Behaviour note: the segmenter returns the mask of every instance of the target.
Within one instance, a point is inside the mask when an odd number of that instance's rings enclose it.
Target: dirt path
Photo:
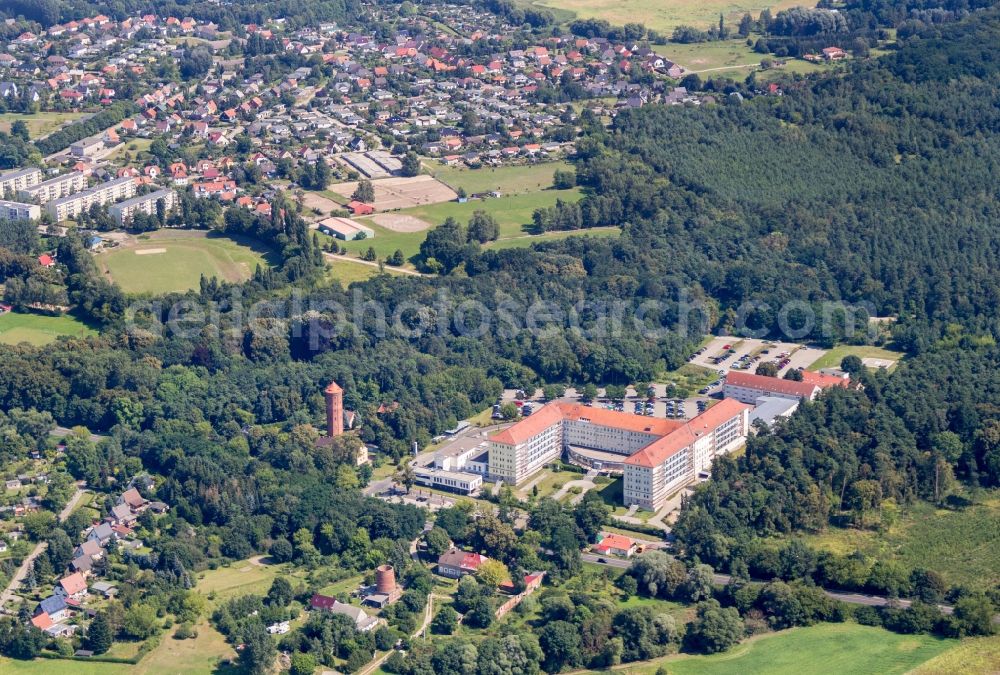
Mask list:
[[[357,258],[337,254],[323,253],[328,259],[345,261],[350,263],[366,265],[372,267],[379,268],[379,262],[361,260]],[[399,267],[394,267],[386,265],[384,268],[387,273],[396,273],[414,276],[431,276],[417,271]]]
[[[433,616],[433,603],[434,599],[445,600],[446,596],[431,593],[428,597],[428,600],[425,609],[424,621],[421,625],[410,637],[414,639],[418,637],[427,630]],[[358,671],[359,675],[370,675],[378,669],[394,652],[394,650],[390,650],[377,656],[366,666],[362,670]]]

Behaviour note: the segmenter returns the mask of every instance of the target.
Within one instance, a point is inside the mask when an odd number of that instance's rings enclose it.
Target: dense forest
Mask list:
[[[685,554],[720,567],[748,570],[759,577],[811,577],[827,586],[853,588],[894,595],[911,592],[910,570],[881,567],[877,569],[853,556],[825,555],[802,568],[785,569],[773,547],[760,544],[760,537],[820,531],[834,524],[874,529],[890,522],[899,508],[919,499],[956,506],[963,505],[960,482],[973,487],[1000,487],[1000,380],[996,376],[1000,353],[994,343],[961,338],[958,345],[946,344],[910,360],[895,374],[855,372],[864,389],[831,391],[770,432],[764,431],[749,440],[744,457],[716,460],[712,479],[699,490],[682,513],[674,531]]]

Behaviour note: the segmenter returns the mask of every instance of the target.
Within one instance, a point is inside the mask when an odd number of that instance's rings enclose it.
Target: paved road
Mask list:
[[[892,600],[886,597],[866,594],[827,590],[823,589],[824,593],[832,599],[851,604],[879,607],[885,606],[893,602],[900,607],[906,608],[911,605],[911,601],[902,599]],[[630,561],[612,556],[602,557],[589,553],[585,553],[581,556],[584,561],[625,570],[631,565]],[[717,585],[723,586],[729,583],[731,576],[723,574],[713,574],[713,582]],[[952,606],[942,605],[937,605],[944,614],[951,614],[953,610]],[[604,562],[600,562],[603,558]]]
[[[5,589],[0,595],[0,610],[15,597],[15,592],[25,578],[33,562],[47,547],[46,542],[39,542],[34,548],[24,559],[20,567],[16,571]],[[86,491],[83,487],[79,487],[58,515],[59,522],[63,522],[70,515],[82,498]]]

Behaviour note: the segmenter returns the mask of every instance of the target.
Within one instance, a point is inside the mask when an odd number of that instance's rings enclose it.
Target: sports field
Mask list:
[[[63,125],[82,117],[82,113],[64,112],[41,112],[33,114],[7,113],[0,114],[0,131],[9,132],[13,123],[18,120],[23,120],[28,127],[29,137],[33,140],[53,132]]]
[[[60,336],[68,336],[81,337],[98,334],[95,330],[79,320],[69,315],[55,316],[48,316],[8,312],[0,316],[0,343],[7,344],[16,344],[24,342],[36,346],[40,346],[54,342]]]
[[[704,0],[697,2],[684,0],[522,0],[522,4],[557,10],[557,20],[568,20],[571,14],[578,18],[594,18],[607,20],[614,25],[620,26],[629,23],[640,23],[668,36],[678,26],[687,25],[703,30],[718,24],[719,14],[723,15],[731,28],[735,29],[741,16],[748,11],[755,17],[767,6],[774,12],[798,5],[815,6],[815,2],[804,2],[800,0],[779,0],[775,4],[761,0]]]
[[[99,253],[96,260],[103,273],[128,293],[165,293],[198,288],[201,275],[217,277],[226,281],[237,282],[249,279],[258,264],[265,265],[273,263],[273,253],[254,240],[230,237],[203,231],[179,231],[161,230],[144,237],[131,239],[120,247]]]
[[[941,639],[926,635],[900,635],[878,628],[867,627],[852,623],[841,623],[792,629],[751,639],[722,654],[706,656],[673,656],[638,666],[626,666],[615,672],[630,675],[652,675],[662,666],[673,675],[729,675],[735,673],[742,675],[823,675],[838,673],[891,675],[904,673],[957,645],[958,641]]]

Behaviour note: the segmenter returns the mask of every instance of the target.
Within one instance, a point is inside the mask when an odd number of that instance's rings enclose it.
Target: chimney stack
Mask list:
[[[343,389],[332,380],[324,391],[326,403],[327,425],[327,437],[333,437],[343,434]]]

